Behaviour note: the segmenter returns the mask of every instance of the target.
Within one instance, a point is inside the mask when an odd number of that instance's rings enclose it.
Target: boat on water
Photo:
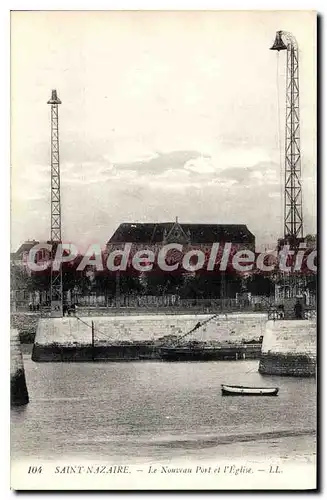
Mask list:
[[[261,352],[261,344],[256,344],[248,346],[238,345],[212,346],[198,345],[195,343],[192,345],[170,347],[166,346],[161,346],[159,349],[159,356],[164,361],[204,361],[227,360],[258,359]]]
[[[161,347],[159,351],[161,359],[165,361],[199,361],[204,360],[209,361],[217,359],[217,349],[208,347],[185,346],[183,347]]]
[[[273,387],[252,387],[240,386],[221,384],[222,391],[222,395],[225,396],[277,396],[278,394],[279,388]]]

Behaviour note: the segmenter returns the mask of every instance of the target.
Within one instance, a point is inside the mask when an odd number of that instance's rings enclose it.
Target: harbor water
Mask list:
[[[314,379],[267,376],[261,376],[258,372],[258,361],[171,362],[158,361],[97,363],[34,363],[28,354],[24,354],[25,374],[30,397],[30,405],[12,409],[11,420],[12,460],[33,457],[40,459],[61,459],[70,457],[128,463],[176,460],[194,456],[198,459],[240,456],[249,457],[271,456],[286,459],[314,460],[315,454],[316,402],[316,383]],[[242,385],[279,386],[280,390],[278,397],[249,398],[245,397],[230,398],[221,396],[221,383]]]

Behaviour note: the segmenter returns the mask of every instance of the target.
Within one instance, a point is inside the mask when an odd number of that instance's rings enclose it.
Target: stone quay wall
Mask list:
[[[266,328],[263,340],[262,349],[259,367],[259,372],[263,374],[300,377],[314,377],[316,374],[316,322],[312,320],[271,320],[266,323]]]
[[[155,354],[150,354],[160,345],[169,344],[171,340],[185,335],[199,323],[207,322],[185,337],[185,342],[199,341],[211,346],[220,343],[240,344],[245,341],[258,340],[263,336],[266,319],[266,314],[242,314],[220,315],[212,319],[212,315],[196,314],[171,315],[150,315],[99,317],[84,317],[40,318],[37,329],[32,358],[34,361],[69,360],[89,360],[92,347],[92,322],[94,330],[94,339],[93,352],[101,354],[102,360],[104,356],[114,358],[117,352],[116,358],[126,358],[129,352],[134,351],[139,358],[145,356],[155,357]],[[167,341],[161,339],[167,336]]]
[[[29,400],[28,392],[26,383],[25,374],[21,349],[18,331],[15,329],[11,329],[10,333],[11,361],[10,365],[11,385],[11,404],[14,406],[18,406],[28,404]]]

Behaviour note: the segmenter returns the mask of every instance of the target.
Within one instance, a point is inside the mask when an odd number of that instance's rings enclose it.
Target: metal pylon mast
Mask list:
[[[287,50],[286,77],[286,112],[285,135],[285,181],[284,204],[284,235],[285,241],[295,244],[298,239],[303,238],[303,215],[302,202],[301,169],[300,134],[299,92],[299,58],[298,45],[296,39],[291,33],[283,31],[278,31],[273,45],[270,50]]]
[[[57,95],[56,90],[52,90],[51,99],[46,103],[51,105],[51,234],[52,254],[52,265],[58,244],[62,242],[61,237],[61,212],[60,189],[60,170],[59,147],[59,133],[58,106],[61,102]],[[51,264],[51,287],[50,292],[51,312],[51,316],[61,317],[63,314],[63,298],[62,275],[62,270],[61,265],[58,271],[54,270]]]

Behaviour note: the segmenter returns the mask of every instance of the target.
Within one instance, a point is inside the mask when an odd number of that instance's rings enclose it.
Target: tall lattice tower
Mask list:
[[[301,169],[300,134],[299,92],[299,54],[297,41],[291,33],[283,31],[278,31],[273,45],[270,49],[278,51],[287,50],[286,73],[286,112],[285,135],[285,175],[284,198],[284,242],[294,247],[298,246],[299,241],[302,241],[303,235],[303,215],[302,202]]]
[[[58,244],[61,243],[61,211],[60,188],[60,170],[59,147],[59,131],[58,106],[61,102],[57,95],[57,90],[52,90],[51,99],[46,103],[51,105],[51,234],[52,254],[52,265]],[[63,314],[63,299],[62,270],[61,265],[58,271],[53,269],[51,264],[51,287],[50,291],[51,311],[51,316],[60,318]]]

